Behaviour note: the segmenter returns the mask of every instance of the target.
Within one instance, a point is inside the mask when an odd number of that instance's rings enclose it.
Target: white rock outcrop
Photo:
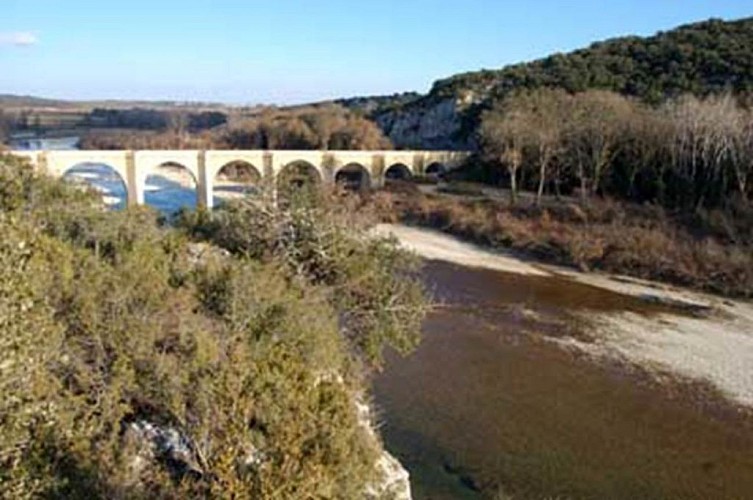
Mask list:
[[[384,449],[375,431],[375,426],[371,407],[360,399],[356,400],[359,422],[379,445],[382,450],[381,454],[376,464],[379,481],[367,487],[366,497],[370,499],[412,500],[410,481],[409,473],[396,458]]]

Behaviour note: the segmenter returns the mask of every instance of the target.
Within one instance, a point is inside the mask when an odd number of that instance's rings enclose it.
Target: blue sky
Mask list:
[[[571,0],[378,0],[0,0],[0,92],[80,99],[98,98],[196,100],[238,103],[293,103],[345,96],[379,94],[413,90],[425,92],[434,80],[459,72],[498,67],[584,46],[595,40],[629,34],[647,35],[679,25],[712,17],[731,19],[753,15],[753,0]]]

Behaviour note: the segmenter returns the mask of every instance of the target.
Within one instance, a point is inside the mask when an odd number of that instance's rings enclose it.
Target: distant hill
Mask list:
[[[24,95],[6,94],[0,94],[0,108],[53,108],[63,110],[88,110],[96,108],[121,109],[143,108],[148,109],[172,109],[176,108],[195,109],[221,109],[229,107],[223,104],[215,103],[172,101],[126,100],[111,99],[87,101],[56,99]]]
[[[728,90],[739,92],[753,92],[753,17],[733,21],[711,20],[683,26],[648,37],[629,36],[595,43],[588,47],[565,54],[556,54],[535,61],[507,66],[501,69],[469,72],[436,81],[428,94],[406,102],[384,100],[372,114],[397,146],[448,147],[466,147],[480,110],[514,90],[544,87],[560,87],[572,92],[595,88],[610,90],[654,102],[686,92],[700,95]],[[452,120],[452,127],[437,120]]]
[[[0,107],[21,108],[43,107],[66,108],[75,107],[77,104],[71,101],[66,101],[53,99],[43,98],[32,96],[8,94],[0,94]]]

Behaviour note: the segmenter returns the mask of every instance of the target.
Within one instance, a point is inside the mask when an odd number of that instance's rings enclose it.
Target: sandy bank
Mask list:
[[[657,301],[705,311],[700,317],[677,314],[640,314],[629,312],[603,313],[597,314],[580,312],[590,325],[592,342],[566,337],[553,340],[569,348],[576,348],[595,356],[604,356],[637,364],[656,373],[667,372],[691,379],[708,382],[728,398],[745,405],[753,406],[753,306],[750,302],[729,300],[672,286],[626,277],[596,273],[584,273],[554,266],[533,264],[504,253],[488,251],[435,231],[396,225],[379,225],[376,230],[379,234],[392,234],[407,248],[428,259],[441,260],[463,265],[526,275],[562,277],[590,286],[644,299],[649,302]]]
[[[502,253],[486,250],[474,245],[466,243],[454,237],[445,235],[440,232],[431,230],[391,224],[378,224],[375,229],[376,234],[396,236],[402,246],[428,259],[441,260],[467,266],[480,267],[500,271],[527,275],[546,276],[551,273],[511,256]]]

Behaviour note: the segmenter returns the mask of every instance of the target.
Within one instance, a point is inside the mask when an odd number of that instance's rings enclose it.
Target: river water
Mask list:
[[[426,320],[422,345],[408,358],[390,357],[386,369],[374,379],[375,398],[383,420],[381,431],[387,447],[409,470],[416,499],[489,498],[616,498],[632,499],[671,498],[753,498],[753,418],[744,411],[701,384],[672,379],[659,383],[656,378],[632,365],[590,359],[578,351],[565,349],[552,340],[567,336],[589,337],[588,329],[578,318],[585,314],[629,310],[647,315],[662,313],[662,308],[634,298],[566,280],[513,274],[429,261],[423,275],[440,305]]]
[[[424,324],[424,339],[416,352],[405,358],[389,355],[386,369],[374,377],[373,388],[386,446],[409,470],[416,499],[509,498],[521,499],[566,498],[658,499],[663,498],[753,498],[753,417],[705,385],[669,377],[661,381],[635,365],[594,359],[577,350],[564,348],[555,341],[569,336],[588,343],[591,333],[585,319],[591,314],[628,311],[645,316],[667,312],[663,306],[568,280],[495,271],[431,260],[427,262],[422,275],[438,306]],[[174,175],[150,175],[147,180],[146,202],[167,213],[195,203],[195,191],[176,181]],[[81,165],[69,172],[72,179],[92,184],[114,208],[125,204],[125,189],[119,177],[104,165]],[[43,149],[75,148],[76,137],[29,143]]]

